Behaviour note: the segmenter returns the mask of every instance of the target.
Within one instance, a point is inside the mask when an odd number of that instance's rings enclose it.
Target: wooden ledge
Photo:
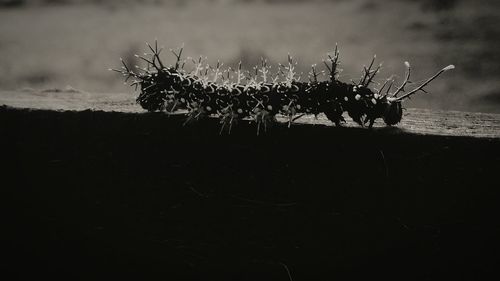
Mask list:
[[[146,112],[136,103],[134,94],[126,93],[89,93],[70,90],[37,91],[29,90],[27,91],[0,91],[0,104],[16,108],[22,108],[63,111],[82,111],[86,110],[142,114]],[[396,127],[402,132],[413,134],[428,135],[453,136],[487,138],[500,138],[500,114],[451,111],[442,111],[412,108],[408,108],[404,114],[402,122]],[[332,123],[323,116],[319,116],[316,120],[313,116],[306,116],[297,120],[297,124],[308,124],[332,126]],[[345,127],[359,127],[349,120]],[[377,120],[376,127],[384,127],[383,120]]]
[[[219,136],[220,121],[214,118],[182,126],[186,116],[144,112],[134,101],[133,94],[92,94],[72,92],[1,92],[0,97],[0,144],[3,149],[2,197],[6,218],[3,222],[8,260],[6,268],[15,270],[21,280],[60,276],[70,280],[131,279],[213,280],[290,280],[282,264],[289,268],[294,280],[399,279],[403,276],[418,280],[481,279],[496,273],[499,258],[498,220],[500,191],[495,184],[500,168],[500,115],[410,109],[398,127],[378,127],[370,130],[357,127],[335,128],[325,119],[304,118],[292,128],[279,124],[257,138],[255,123],[240,122],[230,135]]]

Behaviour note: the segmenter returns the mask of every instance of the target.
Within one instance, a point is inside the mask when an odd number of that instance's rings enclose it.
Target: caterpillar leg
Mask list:
[[[368,128],[371,129],[372,129],[373,126],[375,122],[375,119],[371,119],[369,120],[369,124]]]

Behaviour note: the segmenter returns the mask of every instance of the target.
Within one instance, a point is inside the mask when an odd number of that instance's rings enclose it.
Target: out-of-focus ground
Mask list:
[[[448,64],[455,64],[457,68],[445,74],[426,88],[432,93],[417,95],[406,106],[437,109],[494,112],[500,112],[500,24],[500,2],[493,0],[474,1],[470,0],[433,1],[429,0],[383,1],[368,0],[280,1],[223,0],[217,1],[69,1],[28,1],[2,0],[0,12],[0,90],[15,90],[31,88],[35,90],[64,89],[68,86],[83,92],[128,92],[133,100],[133,89],[123,85],[122,77],[107,70],[111,67],[118,67],[120,56],[133,65],[140,64],[133,55],[146,52],[145,42],[152,42],[156,38],[168,49],[185,45],[184,55],[195,57],[200,55],[207,56],[210,64],[220,60],[233,67],[241,59],[246,67],[259,63],[261,57],[268,58],[276,72],[276,63],[285,63],[288,52],[295,57],[304,80],[312,64],[320,66],[327,52],[333,51],[336,42],[340,46],[342,65],[341,81],[358,80],[363,66],[368,64],[375,53],[383,65],[377,83],[395,73],[400,83],[404,72],[404,60],[411,62],[414,82],[421,81]],[[172,64],[174,58],[163,52],[163,58]]]

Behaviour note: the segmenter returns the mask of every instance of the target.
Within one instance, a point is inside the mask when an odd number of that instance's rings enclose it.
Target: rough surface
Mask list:
[[[97,110],[130,113],[144,113],[140,106],[136,104],[134,94],[120,93],[109,94],[101,93],[90,93],[74,91],[62,91],[55,92],[47,91],[43,92],[29,91],[23,91],[19,92],[7,91],[0,92],[0,105],[6,105],[18,108],[46,109],[55,110]],[[403,117],[402,123],[397,126],[404,132],[431,135],[458,136],[468,136],[488,138],[500,138],[500,114],[450,111],[440,111],[412,108],[408,108]],[[306,116],[296,121],[300,123],[331,125],[331,122],[321,115],[317,119],[313,116]],[[378,120],[378,126],[384,126],[382,120]],[[358,126],[352,122],[348,122],[347,126]]]

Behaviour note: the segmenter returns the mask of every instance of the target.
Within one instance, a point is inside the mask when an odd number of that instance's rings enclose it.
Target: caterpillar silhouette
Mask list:
[[[411,66],[405,61],[407,70],[403,84],[391,91],[394,81],[388,78],[378,91],[369,88],[381,66],[374,67],[375,55],[368,67],[364,67],[362,77],[358,83],[345,83],[338,80],[339,52],[337,46],[332,56],[328,54],[328,59],[324,61],[329,79],[325,81],[319,81],[316,66],[312,65],[308,83],[299,80],[295,71],[296,62],[288,55],[288,66],[279,65],[279,72],[273,77],[269,74],[270,68],[264,59],[259,67],[255,67],[254,75],[242,71],[240,62],[237,70],[222,70],[220,62],[214,68],[204,64],[204,59],[194,60],[195,69],[189,72],[184,69],[186,61],[182,59],[182,48],[178,51],[171,50],[177,59],[175,65],[166,67],[160,58],[161,50],[155,41],[155,46],[147,45],[151,53],[136,57],[146,62],[146,67],[133,70],[122,60],[122,69],[111,69],[125,76],[125,82],[133,78],[132,86],[140,87],[140,93],[136,101],[147,111],[163,111],[169,113],[179,110],[188,110],[186,123],[209,116],[218,116],[221,120],[221,134],[225,130],[230,133],[233,125],[240,120],[249,118],[257,123],[257,135],[263,126],[266,131],[268,122],[274,122],[278,114],[288,118],[288,125],[302,116],[309,114],[317,115],[322,113],[338,127],[346,121],[342,115],[346,112],[359,126],[371,128],[377,119],[382,118],[385,123],[390,126],[398,124],[403,116],[402,102],[418,92],[426,92],[424,88],[445,71],[454,69],[453,64],[444,68],[412,90],[407,92],[405,88],[410,82]]]

